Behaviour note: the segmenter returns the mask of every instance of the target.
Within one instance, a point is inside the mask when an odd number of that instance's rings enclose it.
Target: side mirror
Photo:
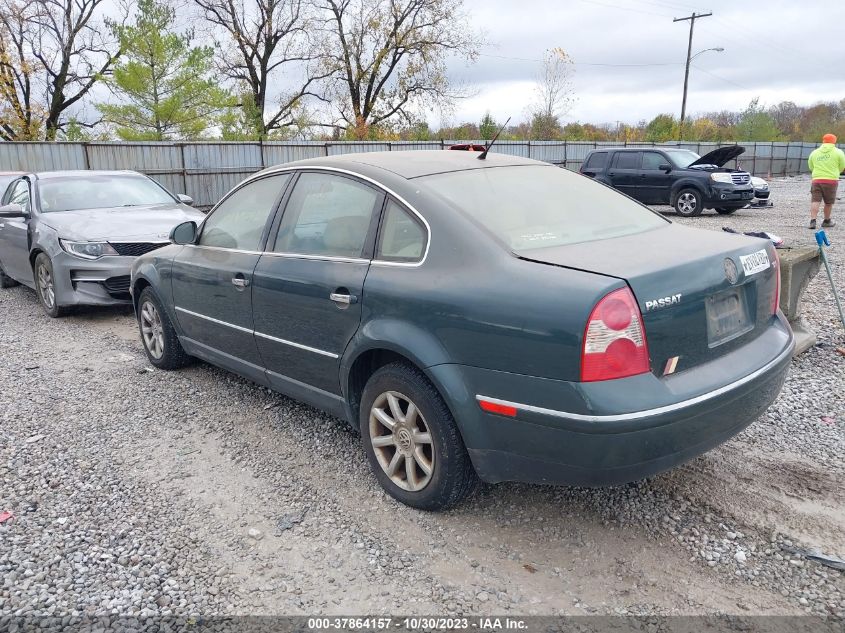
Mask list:
[[[185,204],[190,206],[194,204],[194,200],[192,197],[185,194],[179,194],[177,197],[181,203]]]
[[[172,243],[180,245],[191,244],[195,241],[197,233],[197,223],[192,221],[187,221],[175,226],[170,233],[169,238]]]
[[[24,210],[22,206],[18,204],[7,204],[9,205],[0,206],[0,218],[25,218],[28,214]]]
[[[668,173],[672,171],[672,166],[668,163],[663,163],[658,166],[658,169],[662,170]]]

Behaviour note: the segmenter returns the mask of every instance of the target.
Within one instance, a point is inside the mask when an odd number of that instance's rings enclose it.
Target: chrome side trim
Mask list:
[[[761,368],[734,382],[717,389],[693,398],[669,405],[646,410],[622,414],[606,415],[585,415],[556,410],[503,400],[482,395],[476,395],[477,402],[482,400],[492,403],[516,408],[517,410],[555,417],[587,422],[612,422],[636,420],[680,410],[719,396],[739,387],[761,376],[792,354],[793,346],[791,338],[790,344],[774,359]]]
[[[252,334],[253,330],[246,328],[220,320],[176,306],[175,310],[183,313],[221,325],[229,327],[247,333]]]
[[[332,358],[337,359],[340,355],[279,338],[250,329],[217,319],[176,306],[175,310],[186,314],[247,333],[290,346],[294,347]]]
[[[259,337],[293,347],[335,359],[339,358],[339,355],[334,353],[322,350],[276,337],[256,331],[253,333]]]
[[[329,261],[346,263],[367,264],[371,262],[367,259],[351,257],[329,256],[314,255],[291,253],[267,252],[263,252],[262,256],[295,259],[299,259],[323,261]]]
[[[255,251],[211,246],[192,244],[185,244],[182,246],[193,247],[191,248],[210,250],[244,254],[259,255],[265,254],[260,251]]]

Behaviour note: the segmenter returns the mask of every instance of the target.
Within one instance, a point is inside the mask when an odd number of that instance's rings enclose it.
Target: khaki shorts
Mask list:
[[[831,205],[835,202],[838,185],[836,182],[831,183],[827,182],[813,182],[811,185],[811,202],[819,202],[823,201],[825,205]]]

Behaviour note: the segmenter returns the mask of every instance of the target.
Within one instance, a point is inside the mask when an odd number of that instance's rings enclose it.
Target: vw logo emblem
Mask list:
[[[398,431],[396,439],[397,444],[400,450],[406,451],[411,448],[412,439],[410,434],[407,429],[402,428]]]
[[[724,269],[725,275],[727,279],[731,284],[735,284],[738,279],[738,270],[736,265],[734,261],[730,258],[725,258],[724,263]]]

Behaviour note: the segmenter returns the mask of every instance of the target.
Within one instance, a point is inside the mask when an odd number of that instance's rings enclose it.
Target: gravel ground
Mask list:
[[[31,291],[20,287],[0,292],[0,507],[16,516],[0,526],[0,615],[214,614],[487,613],[542,614],[845,614],[845,574],[814,562],[793,551],[802,548],[845,557],[845,467],[845,358],[835,351],[844,341],[826,279],[821,273],[807,290],[804,312],[820,343],[797,360],[780,398],[762,418],[734,440],[683,467],[635,485],[598,490],[505,484],[485,487],[466,504],[445,514],[424,514],[399,505],[382,493],[370,474],[358,438],[344,423],[204,363],[173,374],[151,370],[142,353],[131,314],[123,310],[84,310],[59,321],[44,317]],[[699,227],[774,231],[794,245],[814,243],[806,222],[809,183],[805,178],[773,181],[774,208],[680,220]],[[845,222],[831,231],[830,255],[839,288],[845,289],[845,250],[837,242]]]

